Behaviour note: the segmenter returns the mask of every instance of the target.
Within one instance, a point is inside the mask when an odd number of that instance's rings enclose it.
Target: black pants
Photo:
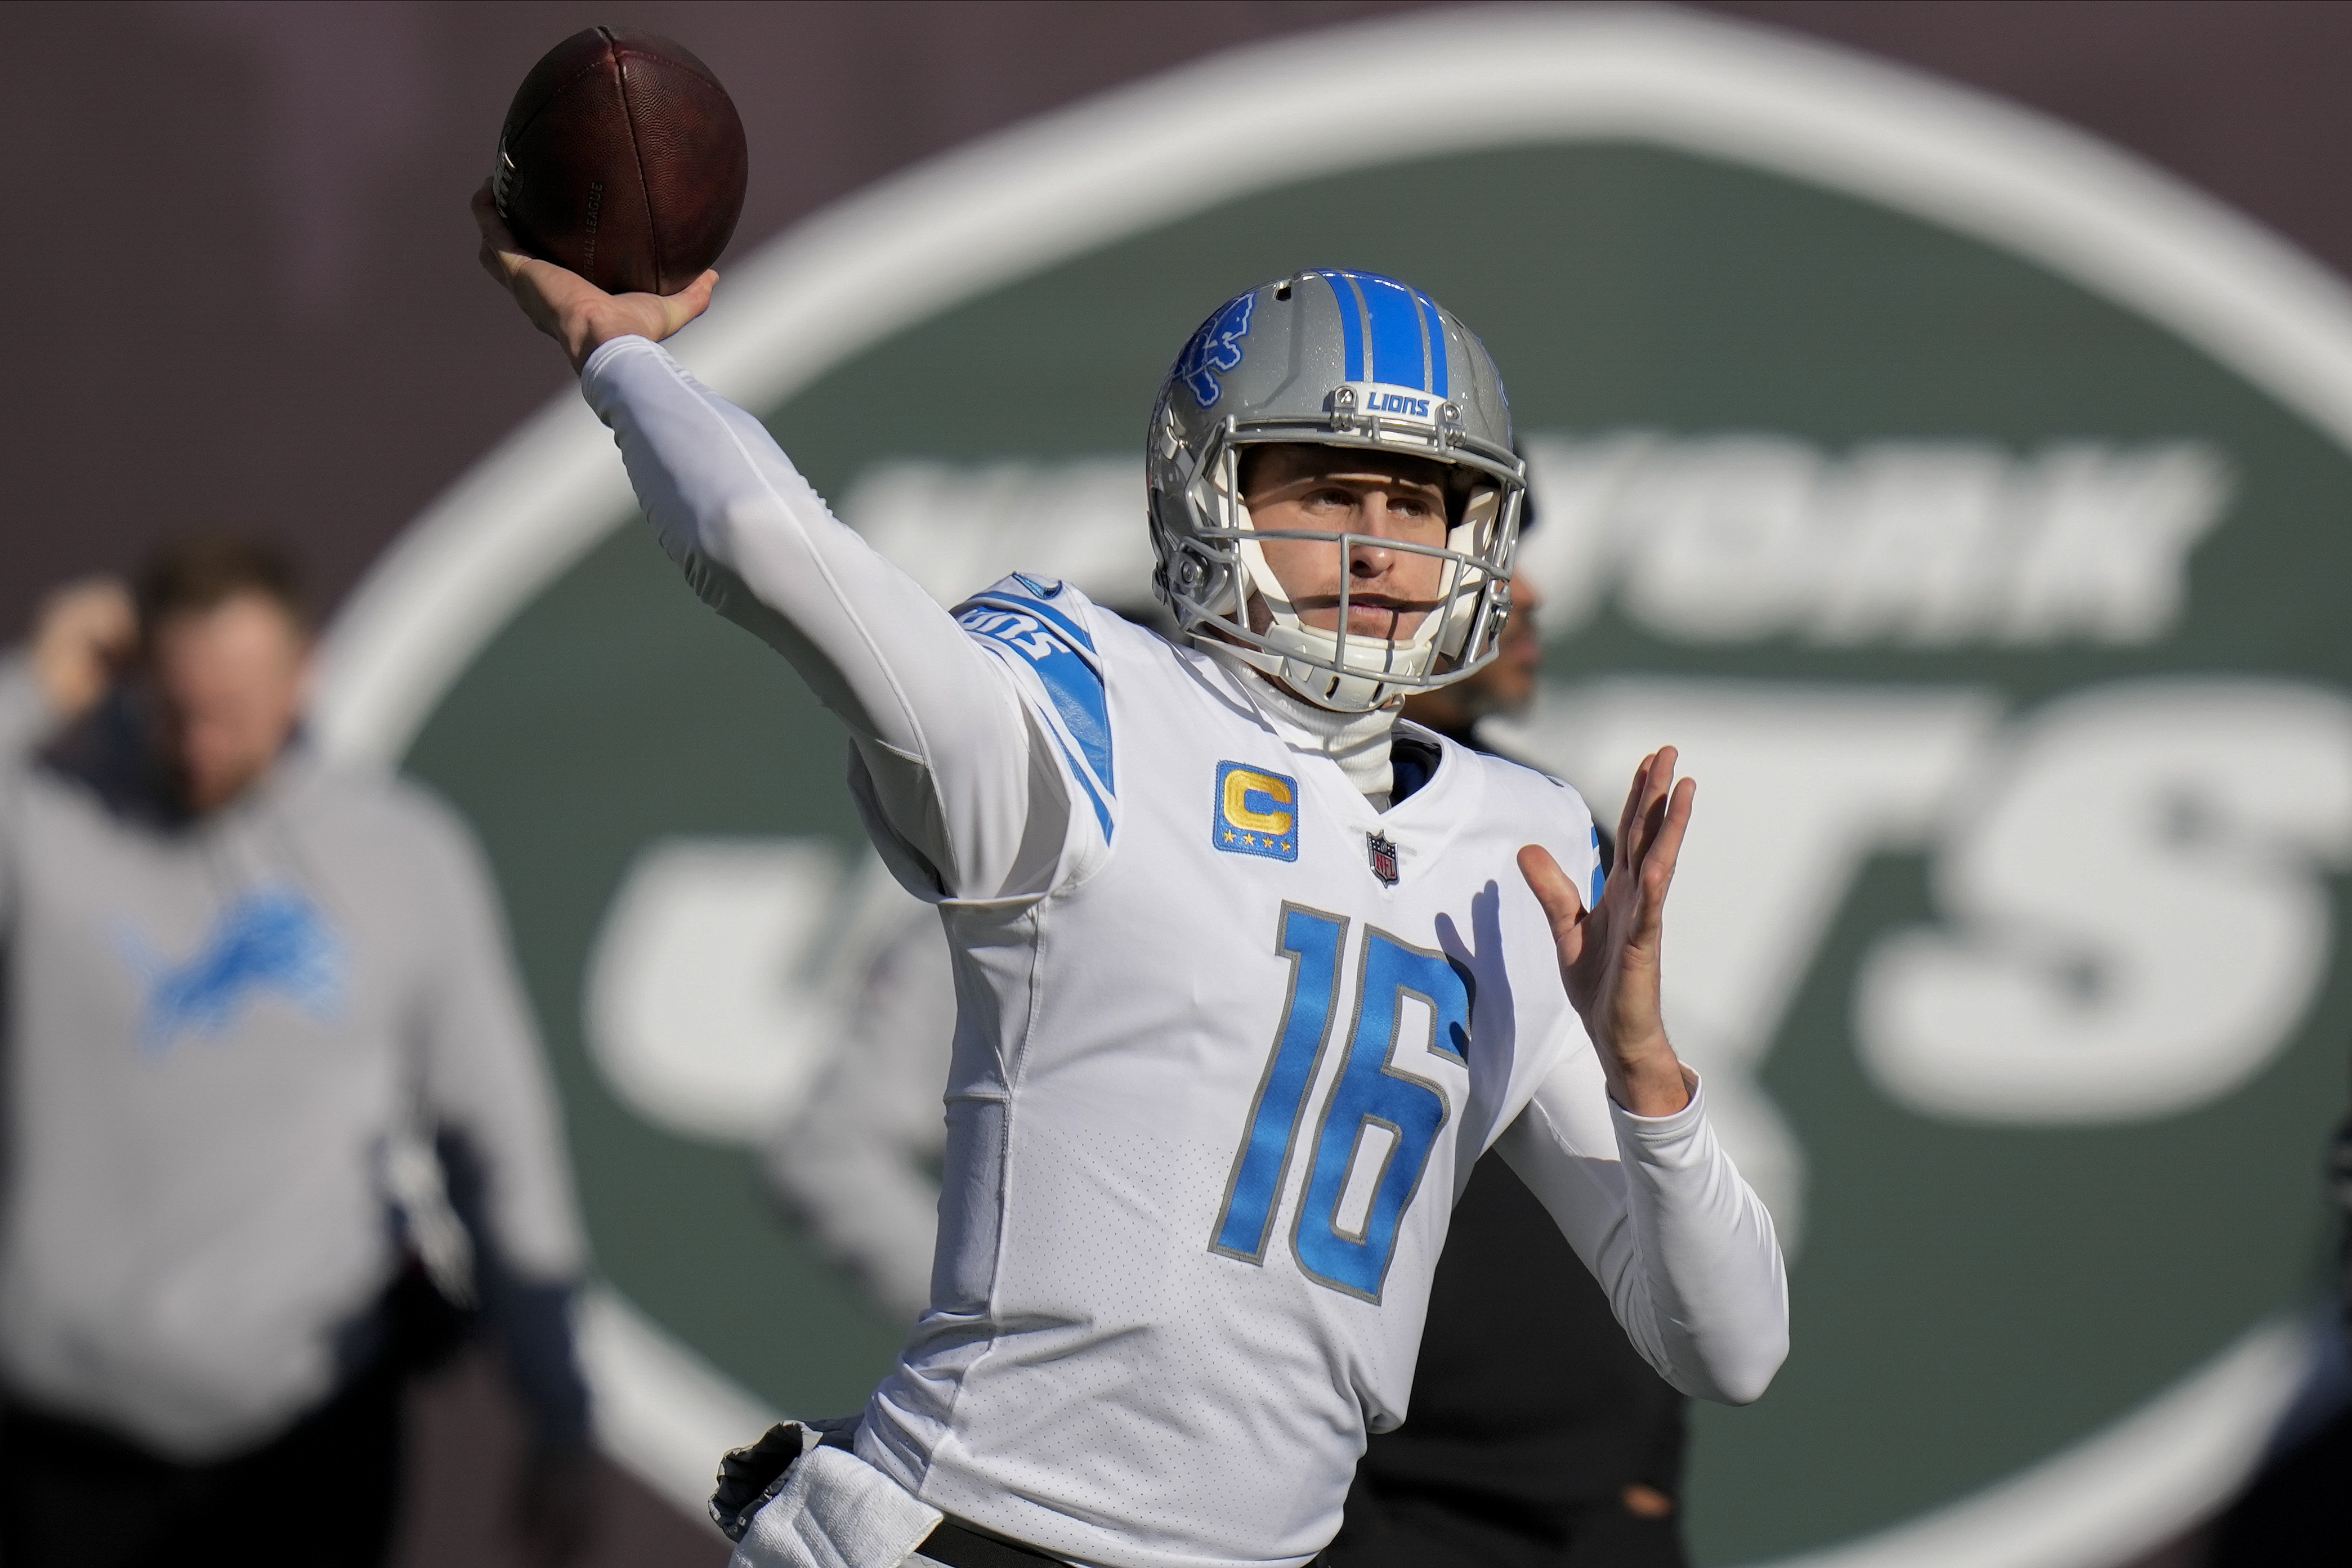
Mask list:
[[[1601,1502],[1539,1521],[1515,1517],[1486,1500],[1425,1497],[1378,1498],[1368,1495],[1360,1477],[1349,1497],[1346,1524],[1325,1555],[1332,1568],[1689,1568],[1676,1520],[1640,1518],[1612,1500]]]
[[[168,1459],[106,1430],[21,1409],[0,1411],[0,1563],[9,1568],[144,1568],[158,1563],[250,1568],[379,1568],[386,1557],[398,1495],[402,1435],[402,1372],[387,1356],[322,1406],[260,1449],[217,1462],[192,1466]]]
[[[2352,1411],[2346,1411],[2288,1453],[2274,1458],[2223,1517],[2209,1559],[2215,1568],[2336,1568],[2352,1559],[2352,1497],[2346,1479],[2352,1475]]]

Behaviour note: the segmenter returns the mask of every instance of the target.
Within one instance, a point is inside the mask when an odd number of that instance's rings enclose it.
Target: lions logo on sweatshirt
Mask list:
[[[225,904],[194,952],[177,964],[169,960],[125,923],[118,925],[117,947],[147,992],[140,1041],[151,1052],[165,1051],[188,1035],[217,1037],[236,1024],[252,1000],[274,993],[319,1019],[331,1019],[340,1011],[347,968],[346,946],[314,903],[297,890],[255,887]]]

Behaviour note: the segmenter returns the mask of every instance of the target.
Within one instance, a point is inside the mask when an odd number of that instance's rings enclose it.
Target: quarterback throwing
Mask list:
[[[1768,1215],[1716,1144],[1697,1078],[1675,1058],[1658,1009],[1663,909],[1693,798],[1663,749],[1636,774],[1606,869],[1584,803],[1565,785],[1398,720],[1402,697],[1478,667],[1503,625],[1523,482],[1499,377],[1479,340],[1418,290],[1365,272],[1306,271],[1232,299],[1183,348],[1150,414],[1145,455],[1159,585],[1184,635],[1164,643],[1055,582],[1013,575],[947,612],[833,517],[758,421],[699,385],[657,344],[708,305],[715,274],[677,296],[611,295],[517,249],[481,200],[485,266],[570,355],[666,549],[701,598],[781,652],[850,733],[850,781],[875,846],[904,885],[939,908],[953,949],[959,998],[933,1298],[897,1366],[857,1417],[789,1436],[739,1516],[739,1563],[887,1568],[911,1562],[1211,1568],[1308,1563],[1332,1536],[1365,1436],[1404,1420],[1431,1279],[1454,1202],[1480,1153],[1497,1144],[1603,1285],[1634,1344],[1679,1389],[1735,1403],[1761,1394],[1788,1343],[1783,1267]]]

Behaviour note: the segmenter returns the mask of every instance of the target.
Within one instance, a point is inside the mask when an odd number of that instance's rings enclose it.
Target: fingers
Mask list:
[[[1615,840],[1615,854],[1612,871],[1628,863],[1632,858],[1633,831],[1648,775],[1657,754],[1653,753],[1643,758],[1638,767],[1622,808]]]
[[[68,583],[48,594],[37,610],[31,641],[36,657],[87,657],[113,660],[128,655],[136,641],[136,612],[130,591],[120,580],[108,577],[90,577]]]
[[[533,325],[562,344],[576,371],[602,342],[625,335],[642,336],[656,342],[669,338],[708,309],[719,275],[709,269],[675,295],[635,294],[609,295],[587,279],[556,264],[524,253],[498,211],[491,184],[487,181],[472,193],[470,204],[480,237],[478,259],[486,271],[513,296]]]
[[[1621,819],[1618,840],[1620,865],[1641,866],[1658,831],[1668,791],[1672,788],[1678,752],[1669,745],[1645,758],[1636,772]]]
[[[1582,922],[1586,913],[1580,891],[1545,848],[1531,843],[1520,849],[1516,859],[1522,874],[1548,918],[1563,966],[1572,964],[1582,950]]]
[[[497,251],[518,255],[521,249],[497,207],[491,182],[485,180],[473,194],[469,204],[485,245]]]
[[[1696,791],[1696,779],[1685,779],[1675,787],[1670,798],[1662,804],[1657,827],[1640,873],[1641,910],[1635,923],[1633,940],[1648,946],[1662,928],[1664,906],[1693,811]]]
[[[30,661],[36,679],[52,712],[62,717],[75,717],[99,699],[134,651],[137,633],[135,612],[129,591],[111,578],[90,578],[69,583],[48,595],[37,611],[30,645]]]
[[[704,312],[710,303],[719,277],[715,268],[704,272],[684,289],[674,295],[661,297],[664,319],[663,339],[673,334]]]
[[[497,210],[490,183],[487,180],[475,192],[469,203],[480,238],[477,257],[483,268],[502,287],[511,288],[520,263],[525,259],[509,229]]]
[[[36,612],[36,639],[50,633],[52,627],[110,644],[126,640],[132,634],[135,612],[130,590],[121,580],[103,575],[82,578],[65,584],[47,595]]]
[[[1637,870],[1643,865],[1658,828],[1659,804],[1672,781],[1675,755],[1672,747],[1663,747],[1652,756],[1637,783],[1638,804],[1629,837],[1629,858]]]

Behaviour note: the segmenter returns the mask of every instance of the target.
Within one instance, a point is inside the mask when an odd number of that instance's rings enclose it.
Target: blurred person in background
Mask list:
[[[2337,1228],[2336,1278],[2326,1303],[2328,1316],[2303,1385],[2278,1422],[2252,1479],[2217,1521],[2207,1568],[2336,1568],[2352,1560],[2352,1118],[2338,1127],[2327,1152],[2327,1177]]]
[[[1683,1467],[1685,1399],[1647,1365],[1613,1317],[1606,1295],[1538,1201],[1501,1158],[1489,1153],[1475,1164],[1437,1264],[1407,1421],[1396,1430],[1370,1437],[1328,1558],[1333,1568],[1683,1568],[1686,1561],[1675,1512]],[[1465,746],[1497,752],[1480,729],[1484,719],[1523,717],[1537,697],[1542,656],[1538,591],[1524,575],[1513,580],[1513,611],[1494,662],[1468,679],[1408,698],[1403,716]],[[1605,827],[1601,864],[1613,859]],[[1530,500],[1521,534],[1537,521]]]
[[[402,1390],[422,1323],[482,1304],[537,1428],[522,1510],[528,1544],[541,1563],[575,1554],[589,1493],[588,1403],[571,1345],[567,1300],[585,1260],[553,1099],[486,869],[469,836],[443,807],[401,781],[328,763],[300,737],[311,636],[291,564],[266,542],[224,536],[182,539],[153,557],[131,593],[110,580],[73,584],[45,603],[29,648],[0,663],[0,965],[5,965],[5,1162],[0,1222],[0,1553],[10,1568],[184,1562],[363,1566],[383,1561],[398,1498]]]
[[[946,1127],[942,1099],[949,1074],[957,1009],[950,954],[943,926],[933,909],[908,898],[864,958],[837,1053],[765,1151],[764,1168],[771,1191],[786,1210],[806,1226],[825,1255],[856,1280],[872,1301],[901,1327],[911,1327],[929,1306]]]

